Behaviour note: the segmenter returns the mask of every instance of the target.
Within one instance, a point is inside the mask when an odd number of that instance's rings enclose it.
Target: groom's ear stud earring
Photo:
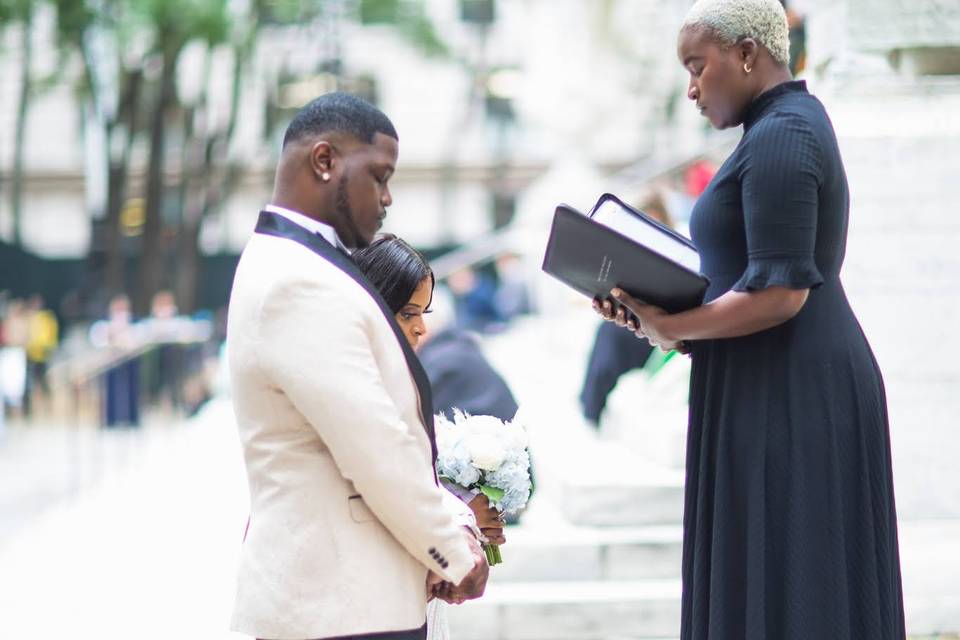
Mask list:
[[[325,182],[329,181],[331,176],[329,172],[323,172],[321,175],[321,179]]]

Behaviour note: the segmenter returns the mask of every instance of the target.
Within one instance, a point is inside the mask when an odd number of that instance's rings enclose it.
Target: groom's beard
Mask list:
[[[343,225],[350,233],[353,236],[355,247],[352,248],[364,248],[370,246],[358,229],[352,213],[347,192],[348,175],[345,171],[338,184],[335,203],[337,216],[343,221]]]

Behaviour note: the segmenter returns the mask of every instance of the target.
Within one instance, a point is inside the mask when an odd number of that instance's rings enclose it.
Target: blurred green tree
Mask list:
[[[22,241],[22,202],[24,170],[24,155],[26,135],[26,126],[32,88],[31,70],[33,58],[33,43],[32,38],[35,3],[30,0],[0,0],[0,29],[16,23],[20,27],[21,39],[19,74],[19,90],[14,128],[13,161],[10,182],[10,204],[12,220],[12,240],[14,245],[19,246]]]
[[[88,0],[52,0],[56,11],[57,40],[61,61],[57,69],[67,70],[69,57],[79,55],[83,72],[76,85],[78,101],[84,114],[85,139],[101,140],[101,161],[99,166],[86,165],[87,180],[102,180],[104,199],[101,210],[92,212],[91,222],[93,226],[91,254],[97,259],[103,255],[102,275],[108,296],[125,290],[125,262],[121,247],[121,212],[126,198],[132,148],[140,123],[139,118],[143,92],[144,78],[142,57],[132,54],[122,55],[133,36],[127,18],[128,6],[121,0],[105,0],[99,3]]]
[[[63,55],[79,54],[84,68],[77,90],[84,104],[87,126],[103,128],[106,195],[101,220],[94,220],[94,250],[103,254],[105,285],[110,294],[125,290],[132,284],[125,275],[124,230],[135,233],[139,246],[136,305],[139,312],[145,312],[154,293],[175,283],[167,277],[168,238],[178,238],[178,219],[167,225],[163,215],[169,208],[179,212],[178,203],[169,204],[170,193],[185,193],[166,183],[169,127],[182,126],[185,111],[176,93],[179,57],[188,43],[198,41],[209,49],[228,41],[234,21],[226,0],[52,0],[57,9],[57,32]],[[142,215],[133,230],[123,216],[128,201],[133,144],[141,132],[147,139],[147,158]],[[240,67],[252,45],[250,29],[233,44],[237,60],[233,94],[238,95]],[[188,283],[184,288],[189,308],[195,295]],[[226,137],[233,135],[236,97]],[[182,184],[193,167],[181,166],[179,174]],[[189,218],[192,226],[199,228],[199,222]],[[217,140],[223,137],[223,131],[214,133]],[[204,155],[213,163],[212,153]]]
[[[359,0],[358,11],[360,22],[365,25],[383,24],[392,26],[403,36],[427,56],[444,56],[449,54],[449,49],[440,37],[427,14],[423,0]]]
[[[445,55],[446,49],[427,17],[421,0],[172,0],[48,0],[56,9],[57,40],[63,60],[58,67],[65,74],[71,58],[79,57],[82,70],[75,84],[87,141],[96,141],[101,162],[85,166],[88,188],[104,194],[102,204],[92,211],[93,241],[91,264],[103,279],[105,294],[132,292],[138,313],[145,313],[155,292],[174,288],[182,310],[193,311],[202,264],[198,242],[204,220],[222,208],[243,175],[245,159],[232,152],[244,78],[263,27],[305,29],[309,24],[354,19],[363,24],[388,24],[426,55]],[[211,98],[213,58],[227,49],[230,53],[229,105],[225,113],[215,113]],[[338,42],[331,42],[334,59],[316,59],[316,68],[335,77],[337,86],[363,85],[345,80]],[[292,109],[267,105],[284,120]],[[324,29],[325,37],[339,38],[339,29]],[[0,8],[19,1],[29,4],[29,0],[0,0]],[[275,92],[267,91],[267,101],[275,100]],[[278,82],[291,79],[282,72]]]
[[[226,39],[229,27],[226,0],[130,0],[135,18],[152,38],[146,58],[159,66],[159,79],[149,125],[149,154],[145,193],[145,214],[142,237],[142,250],[140,262],[140,286],[137,304],[139,311],[145,312],[152,297],[159,290],[170,286],[171,282],[164,282],[165,267],[164,252],[164,204],[168,193],[164,181],[168,127],[177,106],[177,64],[186,44],[195,39],[202,41],[209,47],[218,45]],[[185,167],[181,167],[181,180],[185,180]],[[193,268],[190,264],[179,269]]]

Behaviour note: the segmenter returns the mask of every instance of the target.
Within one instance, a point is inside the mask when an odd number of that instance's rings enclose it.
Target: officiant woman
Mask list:
[[[685,640],[895,640],[905,636],[887,409],[881,372],[847,299],[840,277],[848,225],[849,191],[835,133],[822,103],[789,74],[787,18],[778,0],[701,0],[690,9],[679,34],[678,55],[689,76],[688,97],[716,129],[743,125],[743,138],[698,200],[692,215],[691,234],[710,284],[702,307],[672,315],[615,291],[613,296],[632,310],[640,323],[613,314],[610,300],[594,302],[600,313],[664,348],[686,347],[692,358],[682,572],[683,580],[681,637]]]

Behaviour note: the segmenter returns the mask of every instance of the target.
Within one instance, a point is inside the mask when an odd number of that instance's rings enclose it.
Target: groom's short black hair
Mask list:
[[[368,144],[372,142],[376,133],[381,133],[398,140],[398,135],[393,125],[384,113],[362,98],[345,92],[332,92],[316,98],[301,109],[290,123],[284,135],[283,146],[308,136],[313,136],[333,132],[344,132],[352,135],[360,141]]]

